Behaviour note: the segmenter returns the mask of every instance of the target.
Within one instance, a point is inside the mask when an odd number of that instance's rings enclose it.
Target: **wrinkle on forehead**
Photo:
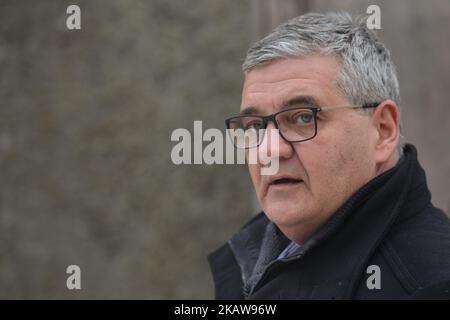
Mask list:
[[[296,82],[297,82],[300,90],[302,85],[309,82],[314,82],[314,80],[310,78],[304,77],[298,77],[294,78],[284,79],[279,81],[267,82],[256,82],[250,83],[246,86],[244,86],[244,91],[248,94],[267,93],[279,88],[283,88],[286,84],[290,84]]]
[[[296,96],[307,96],[314,97],[315,100],[320,103],[325,103],[331,92],[334,92],[336,86],[331,86],[323,85],[315,79],[310,79],[304,78],[300,79],[291,79],[269,84],[264,84],[256,83],[251,86],[245,91],[243,93],[241,109],[251,106],[255,107],[259,105],[264,106],[270,105],[272,109],[277,109],[283,106],[291,99]]]

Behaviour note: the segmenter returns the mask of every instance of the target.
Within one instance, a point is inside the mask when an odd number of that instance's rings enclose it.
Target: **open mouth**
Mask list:
[[[294,185],[302,182],[303,181],[299,179],[283,178],[282,179],[278,179],[271,182],[270,185]]]

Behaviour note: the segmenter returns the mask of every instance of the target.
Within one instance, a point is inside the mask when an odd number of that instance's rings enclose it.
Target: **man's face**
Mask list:
[[[313,139],[298,143],[289,143],[279,137],[279,170],[274,176],[261,175],[261,163],[249,164],[249,170],[261,207],[270,219],[292,240],[303,241],[322,224],[358,189],[375,176],[374,150],[374,132],[370,116],[348,108],[320,111],[317,117],[317,135]],[[340,66],[338,60],[331,56],[312,55],[304,57],[281,59],[254,68],[246,76],[243,88],[241,111],[250,107],[256,108],[256,114],[267,115],[281,110],[294,98],[304,97],[316,102],[318,106],[343,106],[352,104],[337,91],[336,81]],[[269,155],[273,146],[260,146],[258,151]],[[274,129],[273,123],[268,123],[268,131]],[[298,103],[299,108],[307,105]],[[269,132],[266,132],[266,140]]]

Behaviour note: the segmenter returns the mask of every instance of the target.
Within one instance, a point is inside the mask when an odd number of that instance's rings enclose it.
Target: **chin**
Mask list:
[[[294,202],[294,203],[279,202],[277,203],[272,203],[263,205],[263,209],[268,218],[279,227],[288,227],[296,225],[303,222],[307,219],[307,215],[305,215],[306,210],[298,203]]]

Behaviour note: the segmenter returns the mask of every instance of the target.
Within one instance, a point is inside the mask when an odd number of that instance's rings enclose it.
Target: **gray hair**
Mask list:
[[[399,85],[397,73],[389,51],[382,42],[378,40],[374,32],[367,28],[364,17],[354,20],[347,12],[322,14],[316,13],[309,13],[294,18],[282,24],[266,37],[252,45],[248,51],[242,67],[244,73],[246,74],[257,65],[267,63],[275,59],[316,54],[335,55],[341,63],[341,69],[337,81],[337,89],[354,105],[363,105],[367,103],[380,102],[391,98],[399,107],[400,103]],[[398,149],[401,156],[404,143],[401,133]]]

